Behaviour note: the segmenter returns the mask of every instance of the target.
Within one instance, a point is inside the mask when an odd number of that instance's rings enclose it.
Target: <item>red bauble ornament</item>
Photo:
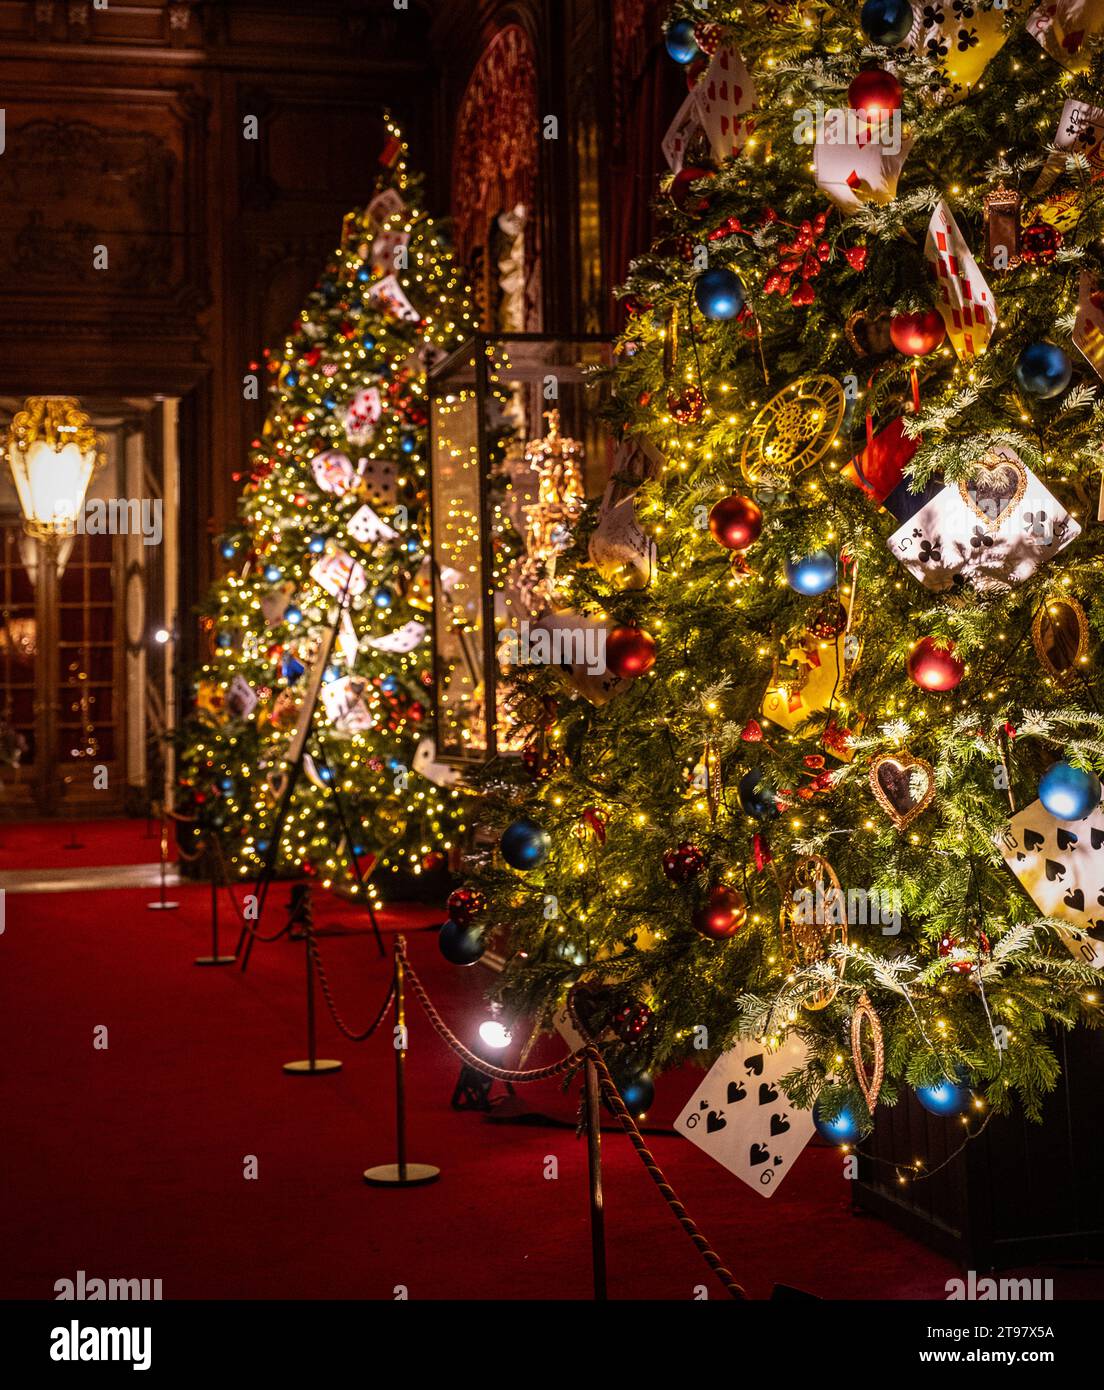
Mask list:
[[[449,895],[446,905],[450,918],[461,926],[466,926],[477,916],[483,913],[487,906],[487,898],[482,891],[469,887],[462,887],[455,890]]]
[[[616,1011],[613,1017],[613,1027],[619,1039],[624,1042],[636,1041],[644,1033],[652,1018],[652,1011],[647,1005],[638,1002],[624,1005]]]
[[[662,865],[665,875],[674,883],[685,884],[697,875],[706,864],[705,854],[695,845],[689,842],[683,842],[675,848],[667,851],[663,856]]]
[[[914,646],[908,658],[907,669],[910,679],[923,690],[930,692],[945,692],[954,689],[960,682],[964,673],[964,663],[955,655],[953,647],[938,647],[932,638],[926,636]]]
[[[692,190],[691,185],[700,180],[714,178],[714,171],[700,166],[685,166],[675,175],[670,186],[670,196],[676,207],[688,214],[699,214],[707,210],[710,198],[702,193]]]
[[[1020,236],[1019,252],[1024,262],[1030,265],[1047,264],[1053,261],[1062,243],[1062,234],[1057,227],[1045,222],[1037,222],[1024,229]]]
[[[763,517],[761,509],[753,500],[738,494],[732,494],[715,504],[709,514],[708,522],[710,533],[719,544],[730,550],[737,551],[745,550],[757,540],[761,532]]]
[[[925,356],[940,346],[947,334],[942,316],[934,308],[924,311],[894,314],[890,321],[890,338],[897,350],[906,355],[916,357]]]
[[[672,392],[668,398],[668,407],[674,419],[681,424],[700,423],[704,413],[704,398],[701,391],[696,386],[690,386],[680,393]]]
[[[693,913],[693,925],[700,934],[714,940],[728,939],[737,934],[746,923],[747,907],[742,893],[724,884],[717,884],[710,890],[707,904]]]
[[[955,938],[948,936],[944,936],[939,943],[939,954],[943,957],[947,957],[962,949],[961,943]],[[952,962],[950,968],[957,973],[965,975],[972,974],[977,964],[977,958],[958,959]],[[990,941],[984,932],[978,931],[978,954],[982,957],[988,957],[991,951]]]
[[[653,667],[656,657],[656,642],[645,630],[633,626],[620,626],[613,629],[608,635],[606,643],[606,668],[621,679],[632,679],[644,674]]]
[[[853,80],[848,89],[848,104],[854,110],[870,115],[898,110],[901,106],[902,92],[900,81],[892,74],[877,67],[861,71]]]

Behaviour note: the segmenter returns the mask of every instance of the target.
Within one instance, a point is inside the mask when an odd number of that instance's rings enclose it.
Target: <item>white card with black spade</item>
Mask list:
[[[793,1107],[778,1085],[780,1078],[806,1063],[807,1047],[797,1035],[791,1035],[775,1053],[753,1040],[742,1041],[718,1059],[675,1123],[674,1128],[764,1197],[771,1196],[815,1132],[811,1112]]]
[[[1083,931],[1104,929],[1104,807],[1098,806],[1088,817],[1076,822],[1061,821],[1050,815],[1038,799],[1014,815],[998,843],[1004,859],[1040,912],[1067,922]]]

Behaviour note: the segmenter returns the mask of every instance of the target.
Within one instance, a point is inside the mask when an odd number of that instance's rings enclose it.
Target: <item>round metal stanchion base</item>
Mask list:
[[[198,966],[220,966],[233,964],[237,960],[236,956],[230,955],[221,955],[216,957],[212,956],[203,956],[196,958],[193,963]]]
[[[400,1175],[400,1167],[396,1162],[377,1166],[364,1171],[363,1178],[366,1184],[378,1186],[393,1187],[425,1185],[434,1182],[440,1175],[440,1169],[431,1165],[416,1163],[406,1163],[405,1168],[405,1175]]]
[[[176,909],[180,906],[179,902],[171,901],[155,902],[147,904],[147,910],[165,910]]]
[[[286,1073],[296,1075],[305,1075],[335,1072],[342,1069],[343,1064],[340,1060],[330,1059],[315,1059],[313,1066],[309,1058],[290,1062],[283,1064],[283,1069]]]

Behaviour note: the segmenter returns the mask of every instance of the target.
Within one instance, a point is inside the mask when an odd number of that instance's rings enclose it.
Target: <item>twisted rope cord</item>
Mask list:
[[[316,969],[321,990],[329,1013],[333,1022],[340,1032],[351,1042],[360,1043],[372,1036],[382,1022],[395,996],[395,981],[392,975],[389,988],[377,1015],[371,1024],[362,1032],[354,1032],[346,1025],[336,1007],[317,943],[312,929],[307,929],[307,943]]]
[[[472,1053],[452,1034],[438,1014],[418,976],[407,960],[404,946],[401,942],[395,947],[413,991],[435,1030],[448,1047],[470,1066],[484,1075],[504,1081],[517,1082],[533,1081],[575,1071],[581,1063],[590,1060],[596,1068],[603,1095],[628,1137],[650,1176],[684,1231],[711,1269],[734,1299],[747,1299],[747,1293],[709,1244],[687,1211],[644,1141],[635,1122],[626,1108],[597,1046],[580,1027],[569,1002],[569,1012],[575,1025],[587,1040],[582,1048],[552,1066],[524,1071],[511,1071],[490,1065]]]
[[[627,1137],[672,1213],[707,1264],[733,1298],[739,1300],[747,1300],[747,1293],[713,1249],[689,1214],[646,1144],[613,1081],[603,1057],[595,1045],[588,1043],[587,1054],[597,1069],[599,1084],[606,1102],[619,1121]]]
[[[496,1067],[474,1054],[450,1031],[437,1012],[415,970],[410,966],[403,948],[397,946],[397,952],[402,960],[405,974],[429,1021],[441,1039],[465,1064],[487,1076],[501,1081],[521,1083],[546,1079],[574,1072],[585,1060],[586,1048],[579,1049],[557,1063],[541,1068],[522,1070],[512,1070]]]

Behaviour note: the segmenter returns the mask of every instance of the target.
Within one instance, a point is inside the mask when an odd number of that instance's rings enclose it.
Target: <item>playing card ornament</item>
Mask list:
[[[873,1116],[884,1078],[885,1064],[884,1037],[879,1018],[865,990],[857,1000],[851,1021],[850,1034],[852,1057],[857,1083],[864,1097],[869,1113]],[[864,1045],[864,1025],[870,1037],[870,1046],[872,1054],[872,1066],[868,1073]]]
[[[1079,281],[1079,302],[1072,337],[1074,344],[1099,377],[1104,378],[1104,295],[1101,291],[1096,277],[1090,272],[1082,270]]]
[[[937,306],[956,354],[962,360],[970,360],[984,352],[998,320],[992,293],[966,243],[946,202],[941,199],[930,219],[925,242],[925,258],[937,290]]]
[[[813,992],[802,1000],[802,1007],[811,1011],[823,1010],[836,996],[844,974],[845,960],[841,955],[831,959],[830,950],[833,942],[845,946],[847,942],[846,902],[838,878],[829,862],[821,856],[814,854],[799,858],[794,865],[781,906],[780,917],[781,937],[789,971],[800,970],[816,962],[827,961],[836,972],[836,980],[815,986]]]
[[[808,1048],[798,1035],[790,1034],[778,1050],[771,1052],[760,1040],[742,1039],[716,1061],[675,1122],[675,1129],[765,1198],[772,1195],[815,1132],[811,1111],[794,1107],[780,1085],[781,1078],[808,1065]]]
[[[795,477],[819,461],[830,449],[842,422],[846,405],[843,388],[834,377],[812,376],[795,381],[780,391],[757,412],[743,445],[740,464],[745,479],[754,486],[779,491],[789,488]]]
[[[913,144],[912,136],[902,138],[891,145],[884,145],[875,139],[860,144],[839,142],[825,138],[823,133],[819,133],[814,148],[814,177],[817,185],[846,217],[852,216],[868,204],[882,205],[891,201],[896,195],[899,176]]]
[[[1028,17],[1027,28],[1050,56],[1071,71],[1080,72],[1087,68],[1096,49],[1090,41],[1104,29],[1104,7],[1095,0],[1049,0]]]
[[[1006,831],[996,839],[1003,858],[1041,914],[1069,923],[1071,927],[1080,931],[1104,930],[1104,816],[1099,806],[1074,825],[1055,819],[1038,799],[1013,816]],[[1063,935],[1064,944],[1076,955],[1081,943],[1073,944]],[[1104,947],[1099,962],[1090,962],[1104,967]]]
[[[656,544],[640,527],[635,508],[636,492],[644,481],[659,476],[663,469],[663,458],[648,442],[630,437],[617,446],[613,470],[600,505],[598,522],[588,542],[588,556],[605,582],[622,589],[645,588],[652,580],[656,567]]]
[[[903,831],[928,808],[935,796],[935,773],[931,763],[902,750],[896,753],[879,754],[872,761],[869,776],[870,785],[875,798],[898,831]]]
[[[1082,529],[1012,449],[999,445],[983,455],[971,479],[946,486],[886,541],[891,553],[929,590],[942,593],[968,580],[977,588],[1005,588],[1023,581],[1072,542]]]
[[[788,660],[795,670],[795,678],[788,681],[775,672],[763,699],[762,715],[789,731],[797,729],[815,714],[832,707],[833,701],[838,705],[845,664],[846,634],[840,633],[834,641],[810,640],[788,652]]]
[[[695,105],[698,122],[705,134],[713,159],[719,164],[741,153],[754,126],[754,122],[748,115],[755,105],[757,95],[754,81],[737,49],[727,44],[719,44],[711,56],[707,68],[691,92]]]
[[[1065,593],[1058,593],[1048,597],[1036,612],[1032,626],[1032,641],[1039,661],[1048,674],[1062,684],[1072,684],[1080,673],[1079,668],[1086,662],[1089,643],[1089,627],[1086,613],[1077,599]]]

